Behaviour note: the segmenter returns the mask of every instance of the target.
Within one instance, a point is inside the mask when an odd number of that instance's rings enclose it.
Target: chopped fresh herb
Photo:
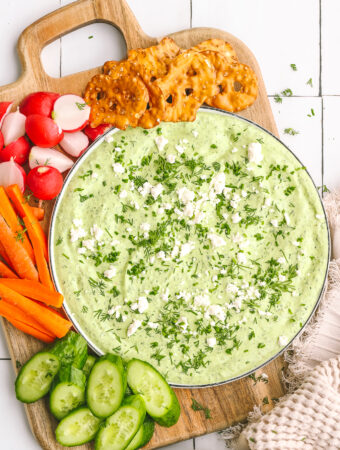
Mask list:
[[[213,165],[214,170],[217,172],[220,170],[221,166],[222,165],[218,162],[213,162],[212,167]]]
[[[158,135],[162,135],[162,128],[158,127],[156,130],[157,134]]]
[[[206,419],[210,419],[211,417],[211,413],[209,408],[205,407],[201,404],[193,397],[191,398],[192,402],[191,408],[195,411],[203,411]]]
[[[86,108],[86,103],[82,103],[76,102],[76,106],[77,106],[79,110],[84,110],[85,106]]]
[[[16,361],[16,368],[19,369],[23,366],[22,365],[17,359]]]
[[[274,101],[277,103],[282,103],[282,98],[279,94],[275,94],[274,97]]]
[[[60,245],[63,241],[63,238],[62,237],[58,237],[57,241],[56,242],[56,246]]]
[[[310,114],[307,114],[308,118],[309,117],[315,116],[315,113],[313,108],[311,108],[311,110]]]
[[[297,71],[297,67],[296,64],[290,64],[290,68],[291,67],[293,71]]]
[[[299,131],[297,131],[292,128],[285,128],[284,131],[285,134],[291,135],[293,136],[299,134]]]
[[[268,405],[269,403],[268,397],[267,396],[263,398],[262,402],[264,405]]]
[[[212,144],[211,143],[210,148],[215,149],[217,148],[216,144]]]
[[[93,39],[93,37],[95,36],[92,35],[88,36],[88,39]]]
[[[306,83],[306,84],[311,86],[312,88],[313,86],[313,82],[311,77]]]
[[[85,195],[83,195],[79,194],[79,196],[80,202],[84,202],[90,198],[93,198],[94,196],[93,194]]]
[[[290,186],[288,187],[284,190],[284,194],[287,196],[291,195],[292,193],[296,188],[295,186]]]
[[[292,90],[289,88],[286,89],[281,92],[281,96],[282,95],[286,97],[291,97],[293,94]]]

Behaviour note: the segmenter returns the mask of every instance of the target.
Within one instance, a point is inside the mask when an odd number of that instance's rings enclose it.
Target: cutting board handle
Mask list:
[[[36,80],[47,88],[53,84],[57,90],[63,91],[68,77],[57,79],[53,78],[46,74],[41,61],[41,52],[44,47],[58,38],[83,26],[96,22],[102,22],[110,24],[120,30],[126,42],[127,49],[150,46],[155,43],[156,39],[149,37],[144,33],[125,0],[78,0],[43,17],[26,28],[21,35],[18,42],[18,52],[22,67],[22,76],[12,85],[0,87],[0,95],[6,89],[6,94],[19,88],[27,92],[35,90]]]

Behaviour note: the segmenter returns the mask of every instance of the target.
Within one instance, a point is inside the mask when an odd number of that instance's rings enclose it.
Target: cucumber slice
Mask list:
[[[88,355],[84,366],[82,369],[82,370],[87,378],[88,377],[91,371],[93,366],[97,360],[97,358],[92,355]]]
[[[51,391],[50,400],[50,409],[53,415],[59,420],[63,419],[66,416],[73,410],[81,405],[85,402],[85,394],[86,376],[81,370],[71,366],[63,366],[54,380]]]
[[[177,423],[180,415],[180,406],[177,397],[162,375],[152,366],[146,362],[136,359],[131,359],[127,365],[127,380],[130,387],[135,394],[141,394],[145,400],[147,413],[161,426],[169,427]]]
[[[82,369],[87,359],[87,344],[84,338],[78,334],[70,330],[65,337],[57,341],[49,351],[57,356],[58,356],[60,360],[62,365],[72,365],[78,369]]]
[[[92,369],[88,379],[86,391],[86,398],[88,406],[96,417],[104,418],[108,417],[118,409],[122,402],[126,388],[126,375],[121,358],[116,355],[108,354],[98,359]]]
[[[126,450],[136,450],[144,446],[150,441],[152,437],[154,432],[155,424],[154,420],[152,419],[148,416],[146,416],[144,423],[143,423],[130,443],[126,448]]]
[[[60,367],[60,362],[57,356],[49,352],[39,352],[32,357],[21,369],[16,379],[15,386],[16,395],[17,399],[25,403],[31,403],[36,401],[45,396],[48,392],[55,376],[58,372]]]
[[[65,417],[58,425],[56,429],[56,439],[61,445],[70,447],[84,444],[92,440],[98,431],[100,426],[101,420],[94,416],[88,408],[84,407],[75,410]]]
[[[146,412],[145,407],[145,403],[142,397],[138,395],[134,395],[126,398],[120,408],[112,415],[106,419],[104,427],[99,432],[96,438],[95,447],[96,450],[122,450],[126,448],[137,432],[144,420]]]

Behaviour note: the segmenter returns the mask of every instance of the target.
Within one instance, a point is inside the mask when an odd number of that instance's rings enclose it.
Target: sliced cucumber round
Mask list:
[[[52,385],[50,397],[50,409],[53,415],[59,420],[63,419],[67,415],[73,410],[81,405],[85,402],[85,394],[86,376],[82,371],[72,366],[67,366],[61,368]]]
[[[21,369],[16,379],[15,386],[16,396],[18,400],[27,403],[31,403],[36,401],[45,396],[48,392],[55,376],[58,372],[60,367],[60,361],[57,356],[49,352],[39,352],[32,357]]]
[[[126,375],[121,358],[117,355],[107,354],[99,359],[94,365],[89,376],[86,391],[86,398],[88,406],[96,417],[105,418],[113,414],[118,409],[122,402],[126,388]]]
[[[100,426],[101,420],[93,415],[91,411],[86,406],[75,410],[61,420],[56,429],[56,439],[61,445],[70,447],[84,444],[92,440],[98,431]]]
[[[169,427],[173,425],[178,421],[180,414],[180,406],[177,397],[162,375],[152,366],[146,362],[136,359],[131,359],[127,365],[127,380],[130,387],[135,394],[141,394],[145,401],[147,413],[158,423],[162,426]]]
[[[124,450],[126,448],[138,431],[144,420],[146,412],[145,407],[145,403],[142,397],[138,395],[134,395],[124,399],[122,406],[112,415],[106,419],[104,426],[100,430],[96,438],[95,447],[96,450]]]
[[[88,377],[91,371],[93,366],[97,360],[97,358],[96,357],[92,355],[88,355],[84,366],[82,369],[86,377]]]
[[[155,424],[154,420],[152,419],[148,416],[146,416],[144,423],[143,423],[130,443],[126,448],[126,450],[136,450],[144,446],[150,441],[152,437],[154,432]]]

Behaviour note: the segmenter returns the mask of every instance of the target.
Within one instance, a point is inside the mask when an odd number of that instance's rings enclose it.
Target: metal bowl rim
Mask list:
[[[317,300],[309,316],[301,328],[289,342],[287,345],[269,359],[252,369],[246,372],[232,378],[214,383],[195,385],[173,383],[169,382],[172,387],[181,388],[196,389],[214,387],[230,383],[248,376],[258,370],[261,369],[286,351],[293,341],[301,335],[316,311],[325,290],[329,267],[331,252],[330,227],[321,196],[308,170],[305,167],[305,171],[309,177],[319,198],[323,211],[326,222],[328,241],[328,256],[324,280]],[[49,235],[48,244],[50,268],[53,282],[57,290],[61,292],[55,272],[53,239],[54,235],[54,226],[59,206],[61,202],[68,185],[72,178],[73,174],[83,163],[89,156],[105,139],[108,134],[113,134],[121,130],[115,128],[111,128],[98,138],[91,144],[83,155],[81,155],[72,167],[66,177],[61,191],[57,198],[53,207],[49,228]],[[268,134],[288,150],[299,163],[304,167],[301,161],[290,148],[271,132],[251,120],[230,112],[223,111],[209,106],[204,106],[199,109],[223,115],[227,115],[246,122],[258,128]],[[68,317],[79,334],[84,338],[91,349],[100,356],[104,354],[85,334],[70,310],[65,299],[63,304],[63,308]]]

